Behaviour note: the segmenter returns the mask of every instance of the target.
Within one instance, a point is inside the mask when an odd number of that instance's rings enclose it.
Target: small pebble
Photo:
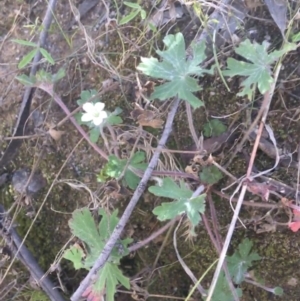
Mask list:
[[[29,183],[26,188],[26,185],[31,174],[31,172],[28,168],[24,168],[18,170],[14,172],[12,179],[12,184],[15,190],[20,193],[25,193],[27,196],[32,197],[38,193],[46,184],[46,181],[42,174],[37,172],[33,174],[33,175]]]

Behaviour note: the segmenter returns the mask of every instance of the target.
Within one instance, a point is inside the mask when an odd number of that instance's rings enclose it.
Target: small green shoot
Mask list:
[[[282,296],[284,292],[282,288],[280,287],[275,287],[273,290],[273,294],[278,296]]]
[[[146,11],[137,3],[133,3],[124,1],[124,4],[129,7],[133,9],[132,10],[129,14],[125,16],[120,20],[119,25],[123,25],[128,23],[132,20],[139,14],[141,15],[141,19],[144,20],[146,17]]]
[[[229,272],[232,277],[234,282],[237,284],[239,284],[244,281],[245,277],[245,275],[248,270],[252,265],[254,261],[258,261],[262,258],[255,252],[250,251],[252,250],[253,244],[248,238],[245,238],[239,245],[237,249],[232,256],[228,256],[227,260],[228,268]]]
[[[206,137],[215,137],[220,135],[226,131],[227,129],[227,127],[218,119],[214,119],[204,124],[203,129],[203,135]]]
[[[41,47],[37,44],[29,41],[16,39],[13,39],[12,41],[21,45],[26,46],[33,47],[33,49],[24,56],[19,63],[18,66],[19,69],[22,69],[28,65],[33,59],[37,53],[39,51],[40,51],[42,55],[46,60],[48,62],[52,65],[56,64],[50,53],[45,49]]]
[[[188,218],[192,225],[191,234],[195,236],[194,228],[198,225],[201,220],[200,214],[204,213],[205,209],[205,199],[206,195],[204,194],[192,199],[193,191],[187,188],[182,181],[178,186],[172,178],[163,178],[161,185],[158,185],[149,187],[149,191],[155,195],[161,197],[170,198],[176,200],[172,202],[166,203],[162,203],[159,207],[154,208],[153,212],[157,217],[160,221],[169,220],[174,218],[179,215],[186,214]]]
[[[20,83],[21,83],[26,86],[33,86],[38,82],[47,82],[54,83],[56,82],[65,76],[65,71],[62,67],[61,69],[59,69],[57,73],[53,75],[53,74],[47,72],[43,69],[39,70],[35,76],[28,76],[25,74],[21,74],[20,76],[16,76],[16,79],[20,81]]]
[[[211,71],[202,68],[198,65],[203,62],[206,57],[205,52],[205,43],[197,44],[192,44],[193,56],[191,60],[186,60],[186,54],[185,43],[183,35],[180,32],[175,35],[167,35],[163,41],[166,46],[167,50],[163,51],[157,50],[156,53],[162,57],[163,61],[159,62],[157,58],[141,58],[142,62],[138,65],[137,69],[141,71],[145,74],[154,78],[166,80],[167,82],[155,88],[151,96],[151,100],[156,99],[165,100],[177,96],[181,99],[188,101],[194,109],[203,106],[203,102],[198,99],[193,93],[202,89],[198,84],[198,79],[194,78],[194,76],[203,76],[204,73],[211,73]]]
[[[127,186],[132,189],[135,189],[138,185],[140,178],[132,172],[129,168],[130,166],[136,169],[142,170],[144,171],[147,167],[147,163],[145,163],[146,156],[144,152],[139,151],[134,154],[130,160],[129,165],[127,159],[120,159],[114,155],[110,155],[107,163],[100,173],[98,177],[98,182],[104,182],[110,177],[118,180],[119,178],[123,176],[122,183],[123,181],[124,186]],[[124,171],[125,167],[127,169]]]
[[[252,99],[256,86],[261,94],[266,93],[270,88],[274,80],[272,76],[272,70],[271,65],[288,52],[297,48],[296,44],[286,43],[281,50],[276,50],[270,53],[267,52],[269,45],[269,43],[265,41],[261,44],[255,43],[251,43],[249,38],[241,43],[235,50],[236,53],[245,58],[248,62],[235,60],[237,59],[228,58],[227,63],[227,70],[223,71],[223,75],[232,77],[237,75],[247,77],[241,84],[243,86],[243,90],[236,95],[241,96],[247,95],[250,101]]]
[[[215,184],[223,178],[223,175],[217,167],[213,165],[209,166],[205,166],[200,173],[200,177],[201,181],[207,184],[211,185]]]
[[[83,268],[89,270],[93,265],[104,247],[107,240],[110,236],[117,224],[119,220],[117,216],[118,212],[116,209],[110,216],[101,208],[98,213],[101,217],[101,220],[98,226],[96,225],[92,215],[88,208],[74,211],[72,215],[72,219],[69,221],[69,225],[74,236],[78,238],[84,243],[87,255],[79,245],[75,245],[65,251],[63,257],[73,262],[75,269]],[[106,300],[113,301],[116,288],[119,283],[128,289],[130,288],[130,283],[128,278],[124,276],[118,266],[120,263],[120,259],[129,254],[127,247],[127,245],[133,241],[130,239],[119,240],[119,245],[115,246],[108,260],[98,274],[95,282],[92,286],[90,294],[94,297],[103,295],[104,289],[106,293]]]

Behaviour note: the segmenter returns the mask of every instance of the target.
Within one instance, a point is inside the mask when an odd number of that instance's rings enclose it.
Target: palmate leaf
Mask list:
[[[217,282],[216,287],[212,296],[212,301],[232,301],[234,300],[233,295],[230,288],[226,278],[224,272],[221,272]],[[242,296],[242,290],[239,288],[237,288],[236,291],[237,296],[240,297]]]
[[[177,200],[172,202],[166,203],[162,203],[159,207],[154,208],[153,212],[157,217],[161,221],[172,219],[177,216],[185,213],[192,225],[191,234],[194,235],[194,228],[198,225],[201,220],[200,214],[205,212],[205,199],[206,195],[204,194],[197,197],[193,198],[192,197],[193,192],[189,189],[185,187],[185,185],[182,181],[179,186],[170,178],[165,178],[160,186],[152,186],[148,188],[150,192],[157,196],[174,199]]]
[[[141,62],[137,68],[145,74],[152,77],[169,81],[156,88],[151,96],[151,100],[157,98],[161,100],[165,100],[172,97],[177,96],[182,99],[187,101],[195,108],[202,106],[203,102],[198,99],[193,93],[202,89],[198,84],[197,80],[191,76],[201,76],[205,73],[211,73],[211,71],[202,68],[198,65],[206,58],[205,51],[205,42],[192,46],[193,52],[193,58],[190,60],[186,60],[185,47],[185,42],[182,33],[178,33],[175,35],[167,35],[163,40],[167,50],[163,51],[157,50],[157,54],[163,59],[160,61],[156,58],[141,58]]]
[[[101,173],[109,176],[113,178],[118,179],[122,174],[127,164],[128,159],[120,159],[114,155],[110,155],[109,158],[108,162]],[[148,163],[144,163],[146,157],[144,152],[137,151],[133,156],[130,161],[129,166],[131,166],[137,169],[144,170],[146,169]],[[124,185],[130,187],[128,188],[134,189],[136,188],[140,180],[138,176],[133,173],[132,171],[127,168],[124,173]]]
[[[270,53],[267,52],[269,45],[265,40],[262,44],[255,43],[251,43],[249,39],[247,39],[240,44],[235,50],[236,53],[242,56],[250,62],[239,61],[232,58],[228,58],[227,63],[227,70],[223,71],[224,76],[234,76],[238,75],[248,77],[240,84],[245,88],[237,95],[242,96],[247,95],[251,100],[256,86],[258,87],[259,91],[263,94],[269,90],[274,80],[272,74],[271,65],[275,62],[282,56],[288,52],[292,50],[296,49],[296,45],[288,43],[284,45],[283,49],[278,51],[274,51]]]
[[[254,260],[255,261],[259,260],[262,258],[255,252],[251,251],[253,244],[248,238],[246,238],[239,244],[238,248],[234,253],[232,256],[228,256],[227,260],[228,268],[230,274],[233,278],[233,279],[236,284],[240,284],[245,278],[245,275],[248,270],[252,265]]]
[[[73,213],[72,218],[69,222],[69,225],[73,234],[84,242],[88,254],[84,254],[82,249],[77,246],[73,246],[64,253],[64,258],[72,261],[76,269],[83,268],[89,270],[94,264],[99,255],[103,249],[106,242],[116,226],[119,220],[117,216],[118,212],[116,209],[110,216],[103,209],[99,209],[99,216],[101,216],[101,220],[98,226],[96,225],[92,215],[88,209],[84,208]],[[119,240],[118,244],[123,247],[116,246],[113,250],[109,258],[97,276],[95,284],[91,287],[87,293],[89,296],[90,300],[95,300],[105,292],[107,301],[114,301],[114,295],[116,291],[116,287],[119,283],[129,289],[130,286],[129,279],[123,275],[121,271],[118,267],[121,258],[129,253],[127,246],[133,241],[130,239]],[[120,248],[122,252],[119,251]]]

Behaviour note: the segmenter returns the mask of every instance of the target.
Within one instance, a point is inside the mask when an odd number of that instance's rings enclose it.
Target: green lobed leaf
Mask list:
[[[175,199],[176,201],[171,202],[167,203],[163,203],[159,206],[154,208],[153,212],[157,217],[161,221],[172,219],[177,216],[185,213],[192,225],[191,234],[194,235],[194,228],[198,225],[201,220],[200,214],[205,212],[205,199],[206,195],[204,194],[194,198],[191,198],[193,193],[190,189],[186,188],[183,182],[181,182],[179,187],[171,178],[164,178],[161,186],[152,186],[148,188],[150,192],[157,196]]]
[[[234,299],[230,288],[226,278],[224,274],[224,272],[221,272],[217,282],[216,287],[212,296],[212,297],[211,301],[233,301]],[[236,292],[239,298],[240,297],[242,296],[242,291],[239,287],[238,289],[237,287]]]
[[[83,259],[85,255],[82,249],[75,246],[72,246],[72,247],[64,252],[63,258],[64,258],[73,262],[74,268],[77,270],[84,267],[84,266],[82,263],[82,259]]]
[[[223,175],[217,167],[213,165],[209,166],[205,166],[200,173],[200,177],[201,181],[207,184],[209,184],[211,185],[216,183],[223,178]]]
[[[239,244],[238,248],[234,253],[232,256],[228,256],[227,260],[228,268],[229,272],[233,279],[233,280],[236,284],[240,284],[245,279],[245,275],[248,270],[252,265],[254,260],[255,261],[259,260],[262,258],[255,252],[251,252],[251,251],[253,244],[248,238],[246,238]]]
[[[296,48],[295,44],[285,44],[282,50],[274,51],[270,53],[267,52],[269,45],[265,40],[262,44],[255,43],[251,43],[249,39],[247,39],[240,44],[235,50],[236,53],[242,56],[250,62],[245,62],[236,60],[232,58],[228,58],[227,63],[227,70],[223,71],[224,76],[234,76],[238,75],[248,77],[240,85],[245,88],[237,95],[242,96],[247,95],[251,100],[256,87],[257,86],[261,94],[266,93],[270,88],[274,80],[272,74],[271,65],[275,62],[282,56],[286,53]]]
[[[97,95],[97,91],[94,89],[91,90],[86,90],[82,91],[80,97],[81,97],[77,102],[78,105],[82,105],[87,102],[91,99],[93,98],[93,103],[95,102],[99,102],[101,98],[95,97]]]
[[[120,159],[118,158],[114,155],[110,155],[109,158],[108,162],[104,168],[104,173],[113,178],[117,179],[122,175],[123,171],[127,164],[128,159]],[[131,159],[129,165],[137,169],[144,170],[147,168],[147,163],[144,163],[145,159],[145,153],[143,152],[136,152]],[[128,188],[134,189],[136,188],[140,180],[140,178],[127,168],[124,174],[124,185],[130,187]],[[103,178],[103,173],[102,176]]]
[[[218,136],[225,132],[227,129],[227,127],[218,119],[214,119],[204,124],[203,129],[203,133],[205,137],[213,137]]]
[[[195,108],[202,106],[204,104],[192,93],[201,90],[197,80],[193,77],[194,75],[201,76],[205,73],[211,73],[211,71],[202,68],[198,65],[206,58],[205,51],[205,43],[198,45],[193,45],[193,59],[189,60],[186,60],[185,49],[185,42],[182,33],[178,33],[175,35],[167,35],[163,40],[167,49],[163,51],[157,50],[157,54],[164,60],[160,61],[156,58],[141,58],[141,62],[138,66],[137,69],[149,76],[156,78],[167,80],[168,82],[158,87],[155,87],[154,92],[151,96],[151,100],[157,98],[161,100],[165,100],[175,96],[187,101]]]
[[[164,178],[161,185],[151,186],[148,190],[155,195],[160,197],[164,197],[174,199],[182,199],[180,198],[187,199],[192,197],[193,192],[185,186],[184,182],[181,181],[179,187],[176,183],[172,178]]]
[[[100,250],[103,248],[103,244],[99,238],[99,233],[94,221],[94,220],[88,208],[84,208],[79,210],[75,210],[72,215],[72,219],[69,222],[69,226],[72,232],[72,234],[80,239],[92,248],[95,248]]]
[[[37,71],[36,77],[37,81],[44,82],[51,82],[52,78],[52,74],[51,73],[44,70],[45,69],[41,69]]]
[[[80,210],[76,210],[73,214],[69,224],[73,234],[85,242],[87,254],[83,254],[82,250],[73,247],[65,252],[64,257],[74,262],[75,268],[83,268],[90,269],[94,264],[100,253],[103,249],[106,242],[116,226],[119,220],[117,216],[119,212],[116,210],[109,216],[102,207],[98,212],[101,220],[97,228],[90,210],[86,208]],[[112,301],[113,300],[117,285],[121,284],[128,289],[130,288],[130,283],[128,278],[124,276],[118,266],[121,258],[129,253],[128,250],[128,244],[132,242],[132,239],[120,240],[119,244],[123,246],[121,254],[115,246],[108,260],[99,272],[95,283],[92,287],[92,290],[87,293],[88,297],[92,300],[97,297],[102,296],[105,291],[106,294],[106,300]]]
[[[130,286],[129,278],[125,277],[118,268],[114,265],[110,263],[106,263],[99,273],[96,281],[92,288],[93,292],[93,295],[102,295],[104,288],[106,292],[106,300],[109,301],[114,301],[114,294],[115,296],[117,286],[119,283],[129,290]]]

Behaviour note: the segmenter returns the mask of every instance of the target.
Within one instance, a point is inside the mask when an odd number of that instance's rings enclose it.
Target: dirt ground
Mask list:
[[[45,271],[51,270],[51,278],[63,287],[65,296],[69,298],[85,275],[84,271],[76,272],[70,263],[63,259],[56,267],[60,253],[72,237],[68,224],[73,210],[87,206],[94,212],[100,205],[109,209],[118,208],[122,213],[133,191],[122,200],[112,200],[106,197],[105,186],[97,181],[97,176],[105,162],[80,135],[71,122],[65,121],[52,135],[48,130],[65,118],[64,112],[45,92],[38,90],[34,96],[25,139],[15,160],[9,164],[6,171],[9,175],[9,182],[0,187],[1,203],[7,210],[14,204],[15,224],[20,237],[24,237],[32,223],[34,217],[38,215],[29,232],[25,243]],[[82,91],[92,89],[105,92],[100,97],[108,109],[122,108],[123,123],[115,131],[119,133],[130,131],[136,136],[138,132],[138,126],[130,116],[135,102],[139,101],[138,91],[140,85],[146,90],[147,77],[135,74],[140,57],[153,55],[155,49],[162,47],[162,36],[182,30],[188,43],[197,32],[197,22],[193,23],[189,14],[180,19],[169,20],[161,31],[153,35],[143,29],[139,17],[119,28],[112,22],[107,26],[99,21],[104,16],[102,2],[97,5],[82,18],[80,27],[74,23],[69,1],[62,0],[57,3],[55,14],[56,19],[50,28],[46,48],[55,60],[55,65],[51,66],[44,61],[42,66],[49,72],[55,72],[63,66],[67,75],[55,85],[55,89],[71,112],[77,108],[77,101]],[[276,216],[277,225],[265,218],[268,208],[243,206],[240,217],[247,229],[238,223],[230,249],[232,253],[242,239],[248,237],[253,243],[253,247],[262,258],[254,267],[254,271],[267,287],[282,286],[285,295],[279,297],[250,284],[242,284],[243,300],[284,300],[295,301],[300,300],[300,271],[299,267],[300,233],[291,231],[285,224],[289,219],[288,212],[279,209]],[[40,25],[47,6],[43,1],[18,1],[0,0],[0,149],[2,154],[7,147],[13,132],[25,88],[14,78],[22,73],[27,73],[30,66],[21,71],[17,64],[30,48],[13,42],[12,38],[36,42],[41,29]],[[143,300],[146,291],[150,296],[147,300],[184,300],[190,290],[192,282],[178,262],[171,238],[163,234],[146,247],[123,259],[121,267],[125,275],[136,279],[131,290],[141,294],[139,299],[119,291],[116,296],[116,300]],[[294,152],[300,143],[299,96],[300,65],[299,52],[295,51],[284,60],[268,119],[280,147]],[[213,79],[202,79],[203,90],[197,94],[205,102],[205,107],[193,111],[193,119],[199,135],[204,124],[214,116],[228,116],[221,119],[227,127],[236,128],[255,118],[262,101],[258,96],[252,106],[247,99],[236,96],[238,89],[238,79],[230,82],[231,93],[225,87],[217,74]],[[200,226],[196,229],[197,237],[191,241],[186,239],[185,229],[181,228],[178,240],[178,250],[185,262],[199,278],[217,257],[205,228]],[[145,239],[163,225],[152,213],[153,208],[162,201],[147,192],[139,202],[126,229],[126,233],[136,242]],[[31,286],[27,270],[16,261],[0,287],[11,287],[5,300],[48,300]],[[24,203],[11,185],[11,174],[21,168],[33,169],[35,165],[48,183],[29,203]],[[254,41],[262,42],[267,35],[274,46],[282,39],[281,34],[264,7],[256,6],[249,12],[263,21],[246,17],[242,37],[255,31]],[[182,102],[177,113],[172,134],[168,143],[170,149],[184,149],[193,142],[187,123],[185,108]],[[212,193],[221,235],[225,237],[233,213],[228,200]],[[252,144],[248,141],[244,143],[243,152],[238,154],[226,168],[237,177],[245,175]],[[268,176],[294,188],[297,186],[298,168],[280,166]],[[243,135],[239,131],[234,143],[226,145],[216,156],[217,162],[224,166]],[[272,167],[275,161],[260,150],[255,161],[255,167],[259,170],[264,170]],[[171,154],[165,166],[184,171],[186,163],[181,156]],[[169,106],[161,106],[161,102],[153,102],[154,106],[160,110],[160,118],[165,121]],[[144,128],[155,141],[160,137],[161,129]],[[224,177],[213,189],[219,192],[231,182]],[[234,51],[225,49],[220,59],[221,64]],[[248,193],[246,199],[261,203],[261,198]],[[149,12],[152,6],[151,1],[145,1],[141,4]],[[0,276],[6,271],[9,261],[0,266]],[[121,14],[126,14],[126,7],[117,1]],[[153,264],[164,242],[164,247],[153,270]],[[116,10],[111,7],[110,18],[116,18]],[[101,140],[97,143],[102,147],[105,143]],[[201,300],[196,294],[194,300]],[[271,205],[277,201],[270,199]],[[114,7],[114,2],[107,5]]]

